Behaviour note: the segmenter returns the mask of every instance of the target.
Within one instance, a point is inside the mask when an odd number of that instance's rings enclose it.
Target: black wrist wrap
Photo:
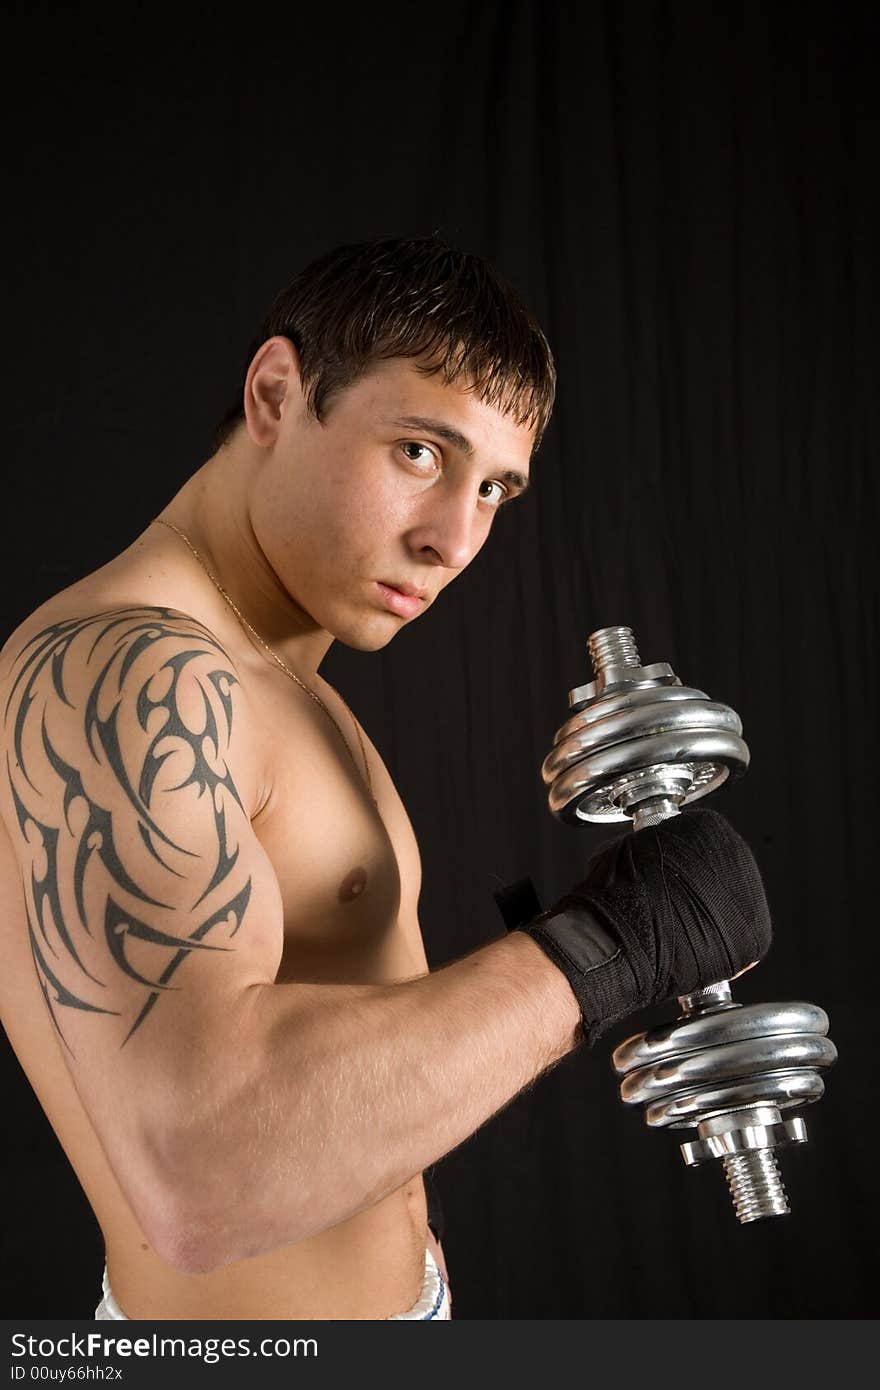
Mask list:
[[[748,845],[719,812],[694,808],[653,827],[625,834],[600,849],[590,862],[586,879],[549,910],[521,929],[529,933],[565,973],[583,1010],[585,1035],[590,1045],[611,1025],[639,1009],[731,977],[767,953],[772,937],[770,914],[760,872]]]

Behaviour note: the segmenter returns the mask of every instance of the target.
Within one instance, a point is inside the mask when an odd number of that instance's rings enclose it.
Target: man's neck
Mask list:
[[[257,634],[303,681],[313,680],[333,640],[332,634],[321,628],[284,588],[260,546],[251,524],[248,502],[250,477],[257,460],[229,445],[207,460],[157,515],[178,527],[194,546],[208,570],[220,584]]]

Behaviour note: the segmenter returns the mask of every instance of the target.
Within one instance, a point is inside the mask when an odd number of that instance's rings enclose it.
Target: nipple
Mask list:
[[[338,901],[343,902],[349,902],[361,895],[366,886],[368,874],[362,866],[358,866],[349,873],[342,882],[338,894]]]

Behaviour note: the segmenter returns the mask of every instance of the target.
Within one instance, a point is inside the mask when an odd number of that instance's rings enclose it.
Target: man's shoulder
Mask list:
[[[21,662],[36,651],[67,651],[75,646],[82,656],[91,660],[104,643],[118,648],[132,641],[158,640],[199,642],[212,648],[232,666],[232,659],[215,633],[202,622],[183,610],[155,604],[113,600],[65,590],[47,600],[23,619],[7,637],[0,648],[0,684],[9,679]]]
[[[233,761],[251,816],[257,803],[260,765],[256,727],[234,661],[215,634],[203,622],[182,610],[156,604],[113,601],[68,590],[48,600],[21,622],[0,648],[0,737],[7,740],[33,702],[80,707],[92,719],[103,716],[115,704],[123,713],[113,716],[120,730],[133,730],[145,720],[166,719],[166,729],[195,737],[200,728],[217,742],[216,755]]]

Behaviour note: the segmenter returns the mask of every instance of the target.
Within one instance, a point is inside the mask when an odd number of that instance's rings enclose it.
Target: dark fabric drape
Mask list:
[[[876,1310],[872,1052],[878,951],[873,870],[876,782],[877,599],[872,572],[877,510],[877,24],[875,7],[449,0],[441,9],[399,5],[314,14],[179,8],[171,28],[146,6],[113,17],[12,7],[7,126],[6,493],[2,635],[41,600],[122,550],[210,452],[210,430],[236,386],[241,357],[273,292],[310,257],[347,240],[433,231],[491,257],[539,315],[557,355],[560,398],[525,501],[498,519],[491,541],[433,611],[378,655],[333,648],[322,670],[347,696],[386,758],[420,838],[424,868],[421,921],[432,966],[469,952],[502,932],[492,892],[528,874],[546,903],[569,887],[607,830],[568,830],[550,817],[538,771],[573,687],[588,678],[584,639],[597,626],[630,624],[646,661],[669,660],[683,679],[738,709],[753,758],[748,776],[713,799],[755,848],[775,916],[776,943],[768,960],[740,983],[740,1000],[813,999],[828,1009],[841,1057],[821,1104],[805,1112],[811,1143],[782,1159],[793,1215],[739,1229],[717,1168],[685,1171],[672,1133],[652,1133],[618,1101],[608,1053],[632,1025],[567,1060],[435,1167],[457,1318],[858,1317]],[[5,1316],[90,1316],[100,1293],[101,1234],[6,1040],[2,1048]]]

